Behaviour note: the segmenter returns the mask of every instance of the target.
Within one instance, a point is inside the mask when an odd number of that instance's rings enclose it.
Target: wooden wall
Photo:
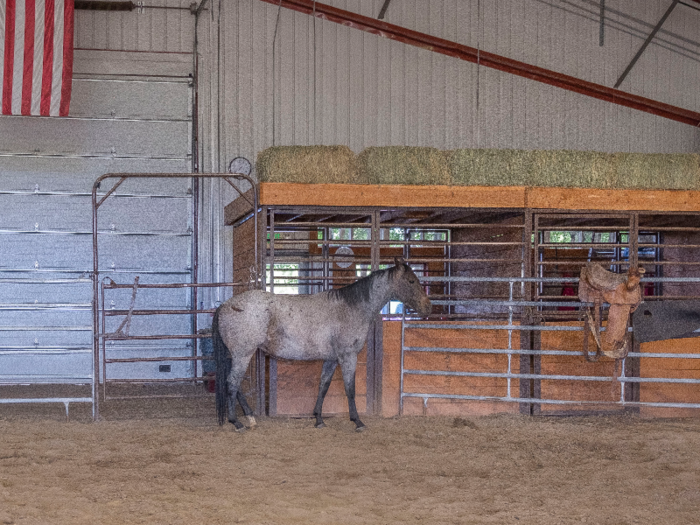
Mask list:
[[[620,400],[620,382],[615,382],[614,388],[610,381],[572,381],[551,379],[541,381],[541,398],[573,401],[568,405],[541,404],[541,412],[553,414],[568,411],[608,411],[620,408],[612,403]],[[405,381],[404,392],[437,393],[488,396],[506,396],[506,380],[497,378],[471,378],[408,375]],[[412,352],[405,358],[406,369],[442,370],[504,373],[507,369],[506,355],[484,354],[457,355],[444,353],[426,353]],[[416,346],[491,348],[505,348],[507,332],[493,330],[410,330],[406,332],[406,346]],[[385,321],[384,328],[382,415],[386,417],[398,416],[400,391],[401,322]],[[430,399],[425,411],[422,399],[407,397],[404,401],[404,415],[445,415],[466,416],[518,411],[518,404],[495,401],[470,401],[439,399]],[[581,355],[571,356],[542,356],[540,373],[548,375],[568,375],[612,377],[614,361],[605,357],[596,363],[587,363]],[[700,379],[700,359],[661,358],[640,358],[640,374],[641,378],[658,377]],[[643,383],[640,390],[642,402],[700,403],[700,385]],[[583,344],[581,332],[561,331],[544,331],[541,338],[542,350],[580,351]],[[646,343],[641,346],[641,351],[649,353],[700,353],[700,338]],[[667,417],[698,416],[698,410],[642,407],[640,411],[643,416]],[[574,404],[583,401],[602,401],[611,400],[611,405]],[[511,395],[517,398],[519,385],[517,379],[511,382]],[[519,348],[518,332],[513,332],[513,348]],[[512,367],[516,373],[518,358],[514,355]],[[576,323],[560,323],[569,326]]]
[[[308,416],[312,414],[317,397],[322,365],[322,361],[306,362],[300,362],[277,360],[277,381],[276,414],[292,416]],[[323,414],[348,414],[348,405],[341,373],[339,366],[335,373],[324,402],[323,409]],[[356,404],[359,414],[366,414],[367,398],[367,380],[367,353],[365,348],[358,356],[358,361],[356,371]]]

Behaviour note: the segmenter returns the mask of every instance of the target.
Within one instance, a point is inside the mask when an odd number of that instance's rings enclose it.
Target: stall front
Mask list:
[[[700,299],[700,190],[623,189],[528,186],[357,184],[335,183],[261,182],[258,186],[260,209],[256,246],[250,207],[240,198],[226,208],[226,223],[234,226],[233,247],[234,282],[259,276],[267,289],[275,293],[313,294],[346,285],[374,270],[389,266],[401,255],[419,275],[434,304],[432,315],[423,319],[394,301],[387,305],[371,331],[357,371],[357,405],[361,412],[391,416],[398,414],[480,414],[496,412],[555,413],[633,410],[647,415],[694,415],[700,406],[700,338],[634,344],[616,377],[612,358],[589,363],[583,356],[583,316],[577,294],[579,269],[594,260],[621,274],[631,267],[644,267],[643,292],[645,301]],[[310,415],[316,398],[321,364],[267,360],[263,389],[270,415]],[[329,414],[348,411],[340,374],[333,380],[324,408]]]

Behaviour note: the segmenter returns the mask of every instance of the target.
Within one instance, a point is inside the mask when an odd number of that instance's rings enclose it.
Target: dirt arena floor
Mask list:
[[[63,406],[0,406],[0,524],[184,524],[470,524],[700,524],[700,419],[646,420],[630,416],[545,418],[506,415],[475,418],[365,418],[368,430],[358,434],[344,417],[327,418],[328,428],[316,430],[309,419],[261,419],[257,429],[240,434],[215,425],[211,398],[196,400],[160,402],[113,401],[104,406],[105,421],[91,423],[86,407],[71,408],[71,421],[66,421]]]

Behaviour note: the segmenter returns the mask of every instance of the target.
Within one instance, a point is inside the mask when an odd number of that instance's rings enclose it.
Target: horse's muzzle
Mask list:
[[[432,311],[432,302],[426,297],[425,299],[421,300],[421,302],[417,305],[416,310],[421,316],[428,316]]]

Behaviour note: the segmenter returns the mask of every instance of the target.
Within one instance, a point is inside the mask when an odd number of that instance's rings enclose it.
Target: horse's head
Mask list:
[[[415,310],[422,316],[426,316],[430,314],[432,310],[432,304],[420,283],[418,278],[410,267],[402,258],[396,258],[395,288],[395,299],[404,303]]]

